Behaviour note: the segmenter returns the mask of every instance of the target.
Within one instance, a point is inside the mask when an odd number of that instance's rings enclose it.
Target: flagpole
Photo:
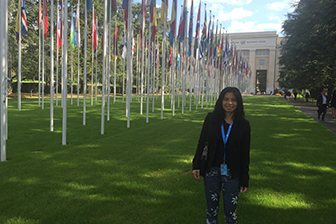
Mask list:
[[[163,36],[163,45],[162,62],[162,67],[161,90],[161,119],[163,119],[164,101],[164,87],[165,69],[165,53],[166,35],[166,4],[164,1],[164,19]]]
[[[50,46],[51,44],[50,55],[50,131],[53,131],[53,125],[54,127],[53,120],[53,109],[54,111],[53,104],[53,95],[54,87],[53,89],[54,81],[54,76],[53,72],[54,68],[54,30],[53,11],[53,4],[54,6],[53,0],[51,0],[51,28],[50,32],[51,38]]]
[[[111,4],[108,4],[108,6],[110,6],[107,10],[109,10],[108,16],[109,15],[108,21],[109,25],[109,32],[107,46],[108,44],[108,67],[107,76],[108,74],[107,81],[107,121],[111,120],[110,119],[110,92],[111,74],[110,70],[111,66],[111,45],[112,47],[111,41]]]
[[[102,84],[102,97],[101,116],[101,132],[102,136],[104,133],[104,129],[105,113],[105,79],[106,61],[106,57],[105,59],[106,53],[106,48],[107,30],[107,1],[109,0],[104,0],[104,23],[103,39],[103,59]]]
[[[4,32],[3,32],[5,35],[4,41],[5,41],[4,49],[6,65],[5,66],[5,73],[4,77],[5,81],[5,105],[4,109],[5,115],[4,117],[3,115],[1,119],[5,119],[5,128],[3,133],[5,133],[5,140],[9,139],[8,138],[8,1],[6,0],[4,2],[4,7],[3,7],[5,11],[4,15],[5,19],[5,23]]]
[[[61,107],[63,108],[64,95],[64,91],[68,92],[67,91],[67,87],[66,89],[64,89],[63,80],[63,76],[64,68],[63,63],[64,59],[63,61],[64,53],[64,47],[62,47],[62,62],[61,75],[62,73],[61,78]],[[63,37],[65,36],[63,35],[64,29],[64,1],[66,0],[61,0],[62,8],[61,6],[62,10],[61,27],[62,35],[61,40],[62,38],[62,45],[64,41]]]
[[[204,55],[203,60],[203,70],[202,85],[202,97],[201,108],[203,108],[204,96],[204,87],[205,71],[205,63],[206,59],[205,54],[202,55]],[[204,11],[206,15],[206,3],[204,3],[205,7],[205,10]],[[205,36],[207,32],[205,29]],[[205,52],[205,46],[204,48],[204,52]],[[206,20],[206,17],[205,18]],[[203,49],[203,46],[202,47]]]
[[[95,103],[97,103],[97,57],[98,59],[97,55],[98,49],[98,44],[96,48],[95,50],[96,50],[95,54],[96,58],[96,69],[95,84]],[[98,29],[98,16],[96,16],[96,21],[95,19],[96,24],[95,25],[96,29]],[[97,38],[97,43],[98,41],[98,36]],[[98,33],[97,31],[96,33]]]
[[[144,30],[145,26],[144,24],[145,22],[143,18],[142,20],[142,40],[142,54],[141,77],[141,85],[140,83],[141,89],[140,106],[140,113],[142,116],[143,110],[143,98],[144,82],[144,59],[145,43],[146,39],[144,37]],[[150,23],[150,18],[149,20],[149,25]],[[148,28],[151,29],[151,27]]]
[[[70,85],[71,89],[71,105],[73,105],[73,51],[72,47],[70,47],[71,49],[71,87]],[[71,29],[73,26],[73,9],[72,7],[71,16]],[[70,42],[72,42],[74,41],[70,39]],[[72,29],[70,32],[73,31]]]
[[[149,123],[149,93],[150,71],[150,63],[148,63],[148,69],[147,86],[147,94],[146,111],[146,123]],[[149,26],[148,43],[148,60],[150,61],[151,42],[151,22],[149,19]]]
[[[56,101],[55,103],[57,107],[58,105],[58,73],[59,75],[58,69],[59,65],[58,61],[59,57],[58,56],[59,52],[58,47],[59,42],[58,41],[58,26],[59,18],[58,3],[57,6],[57,25],[56,40],[56,44],[57,42],[56,47],[57,45],[56,50],[56,78],[55,87],[56,95],[55,93],[56,97]],[[39,35],[39,40],[40,38],[40,33]]]
[[[132,70],[131,63],[131,39],[132,35],[131,30],[132,25],[131,27],[132,20],[131,22],[132,4],[132,0],[129,0],[128,3],[128,28],[127,55],[128,55],[127,60],[127,67],[128,65],[127,72],[127,87],[128,87],[126,91],[128,96],[126,101],[127,101],[126,111],[127,115],[127,128],[131,127],[130,126],[130,104],[131,98],[130,94],[131,86],[130,87],[131,79],[131,68]]]
[[[115,39],[114,37],[115,41],[114,45],[115,55],[113,52],[115,61],[114,66],[114,99],[113,103],[117,102],[116,101],[116,67],[117,55],[116,57],[117,53],[117,40],[115,35]],[[115,19],[115,28],[117,28],[116,23],[116,16]],[[116,30],[115,33],[116,35]]]
[[[38,107],[40,107],[40,89],[41,91],[40,81],[41,73],[40,75],[41,67],[41,31],[40,22],[41,24],[40,18],[41,14],[40,16],[40,7],[39,10],[39,22],[38,20],[39,35],[38,40],[39,38],[39,66],[38,83]],[[41,6],[41,1],[43,0],[40,0],[40,2],[39,6]]]
[[[124,102],[124,98],[125,86],[125,58],[123,58],[124,57],[123,54],[124,44],[123,46],[122,53],[121,57],[122,57],[123,65],[123,77],[122,84],[123,82],[122,86],[123,84],[122,89],[122,102]],[[125,22],[124,24],[123,39],[122,41],[126,41],[124,40],[125,36]]]
[[[46,3],[44,0],[43,7],[43,31],[42,48],[42,109],[44,109],[44,77],[45,79],[44,74],[45,71],[44,64],[45,59],[44,54],[44,46],[45,38],[44,40],[45,24],[45,12],[46,14],[45,10],[47,6],[45,6],[45,2]],[[20,102],[21,100],[21,83],[20,85]],[[20,36],[20,41],[21,39],[21,34]]]
[[[18,76],[17,74],[18,79],[17,84],[18,82],[18,108],[20,112],[21,110],[21,34],[22,18],[21,11],[22,13],[21,1],[23,0],[19,0],[19,8],[20,12],[18,12],[19,14],[19,36],[18,53]]]
[[[63,49],[64,53],[63,58],[63,64],[62,62],[63,68],[63,81],[62,86],[65,87],[63,93],[63,106],[62,133],[62,145],[66,145],[66,132],[67,112],[67,90],[66,92],[67,86],[67,23],[68,25],[67,18],[67,13],[68,7],[64,7],[64,18],[65,22],[64,23],[63,42]],[[68,0],[65,0],[65,6],[69,5],[68,4]]]
[[[155,44],[155,38],[152,43],[153,55],[152,54],[153,60],[153,65],[152,65],[153,67],[152,78],[153,76],[152,81],[152,112],[154,112],[155,106],[154,98],[155,96],[155,59],[156,61],[155,52],[156,47]]]
[[[87,0],[85,2],[85,18],[84,25],[85,23],[84,32],[84,63],[83,86],[84,84],[83,89],[83,125],[86,125],[86,101],[87,75],[87,16],[88,18],[87,11],[88,11],[87,9],[88,5]],[[91,10],[94,10],[94,6],[93,4],[93,9]]]
[[[93,82],[94,76],[93,72],[94,68],[94,44],[90,45],[92,46],[92,51],[91,60],[92,58],[91,62],[92,60],[91,69],[91,107],[93,104]],[[92,22],[94,19],[94,13],[93,15],[94,10],[92,10]],[[95,38],[92,36],[94,33],[94,31],[91,35],[91,38]],[[94,25],[96,24],[92,24],[92,26]]]

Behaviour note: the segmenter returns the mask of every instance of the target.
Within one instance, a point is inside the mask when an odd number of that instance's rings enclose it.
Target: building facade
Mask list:
[[[242,54],[249,62],[251,66],[251,77],[250,92],[257,94],[269,94],[274,92],[279,89],[279,85],[277,81],[280,75],[279,58],[281,55],[280,47],[282,43],[283,39],[277,35],[276,31],[266,31],[264,32],[233,33],[228,33],[229,37],[230,37],[232,42],[234,42],[238,49]]]

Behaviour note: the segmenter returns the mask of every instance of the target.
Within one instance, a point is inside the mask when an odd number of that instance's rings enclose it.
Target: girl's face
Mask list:
[[[237,101],[235,95],[231,92],[229,92],[225,94],[222,102],[222,106],[224,110],[228,113],[234,113],[237,108]]]

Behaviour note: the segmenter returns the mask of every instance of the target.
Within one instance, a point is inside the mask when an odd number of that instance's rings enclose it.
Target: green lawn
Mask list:
[[[146,123],[146,103],[144,103],[144,114],[140,115],[139,103],[134,96],[131,106],[131,128],[126,128],[125,105],[118,96],[116,104],[111,104],[111,118],[105,124],[105,135],[100,134],[101,104],[91,106],[89,97],[87,103],[87,125],[83,126],[83,103],[78,108],[76,98],[73,106],[68,99],[67,140],[68,145],[62,147],[62,108],[55,107],[55,132],[49,132],[49,99],[45,99],[45,110],[37,107],[37,100],[23,100],[21,113],[17,109],[17,101],[9,100],[9,138],[7,142],[7,162],[0,163],[0,223],[12,224],[107,223],[119,224],[132,223],[161,224],[165,223],[198,224],[205,223],[206,208],[202,182],[194,179],[191,172],[191,162],[195,151],[203,120],[212,107],[189,111],[189,100],[183,115],[180,108],[176,108],[176,115],[171,117],[170,102],[167,97],[165,103],[164,119],[160,119],[160,96],[156,103],[155,113],[150,112],[149,123]],[[238,223],[248,224],[293,223],[313,224],[320,223],[335,223],[334,211],[336,204],[335,176],[336,172],[336,135],[278,97],[252,97],[244,98],[246,118],[250,121],[252,130],[250,176],[250,187],[247,192],[241,196],[238,208]],[[220,210],[220,223],[224,223],[223,211]],[[36,154],[32,151],[43,151]]]

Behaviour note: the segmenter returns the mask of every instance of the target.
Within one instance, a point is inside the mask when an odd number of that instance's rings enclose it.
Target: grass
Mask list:
[[[0,163],[0,223],[13,224],[48,223],[156,223],[189,223],[196,224],[205,222],[205,200],[202,181],[195,180],[191,173],[191,164],[204,117],[213,107],[189,111],[188,105],[183,115],[178,107],[175,116],[171,117],[170,103],[167,98],[165,103],[164,119],[160,119],[160,100],[156,101],[155,113],[150,112],[149,123],[146,123],[146,103],[143,115],[139,114],[139,103],[134,97],[131,106],[131,128],[126,128],[125,105],[118,96],[116,104],[111,104],[111,118],[105,124],[105,135],[100,135],[100,103],[91,106],[89,99],[87,105],[87,124],[82,126],[82,101],[79,107],[68,104],[67,135],[67,146],[61,146],[62,124],[62,108],[55,107],[54,133],[49,131],[49,101],[45,99],[45,109],[38,108],[36,99],[22,101],[22,112],[17,111],[17,101],[9,100],[9,138],[7,142],[7,162]],[[238,210],[238,223],[315,223],[334,223],[333,211],[336,204],[335,178],[336,171],[335,134],[325,128],[278,97],[253,97],[244,98],[246,118],[251,122],[252,132],[250,176],[250,187],[247,193],[241,195]],[[220,211],[220,223],[224,223],[223,211]],[[43,151],[36,154],[32,151]]]

